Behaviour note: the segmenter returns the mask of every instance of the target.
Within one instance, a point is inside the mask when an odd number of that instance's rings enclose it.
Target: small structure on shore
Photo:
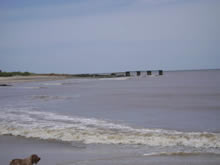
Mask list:
[[[158,73],[158,75],[163,75],[163,70],[159,70]]]
[[[152,75],[152,71],[148,70],[147,73],[147,75]]]
[[[140,76],[141,75],[141,71],[137,71],[137,76]]]
[[[129,71],[127,71],[126,73],[125,71],[125,76],[128,77],[132,76],[131,75]]]

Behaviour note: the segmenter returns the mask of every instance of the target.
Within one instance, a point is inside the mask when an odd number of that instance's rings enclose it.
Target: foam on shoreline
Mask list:
[[[168,153],[164,153],[160,151],[156,152],[152,152],[148,150],[143,151],[139,151],[140,148],[125,147],[118,145],[87,145],[83,148],[73,147],[65,143],[58,143],[55,141],[46,141],[42,140],[30,139],[20,137],[10,136],[0,136],[0,156],[1,164],[8,164],[14,158],[24,158],[34,153],[41,157],[40,164],[51,165],[91,165],[110,165],[115,164],[132,165],[134,164],[139,165],[148,164],[161,165],[165,164],[174,165],[184,165],[188,164],[195,165],[206,165],[208,164],[215,165],[220,163],[219,155],[211,154],[205,154],[201,153],[195,154],[188,152],[186,154],[177,152]]]
[[[72,117],[53,113],[49,112],[32,111],[24,110],[2,110],[0,113],[0,135],[5,135],[22,136],[28,138],[37,138],[47,140],[54,140],[68,142],[78,141],[87,144],[129,144],[167,147],[170,146],[182,146],[200,148],[207,148],[205,149],[214,148],[220,148],[220,133],[196,132],[182,132],[173,130],[153,129],[139,129],[128,126],[121,124],[116,124],[108,121],[92,118]]]

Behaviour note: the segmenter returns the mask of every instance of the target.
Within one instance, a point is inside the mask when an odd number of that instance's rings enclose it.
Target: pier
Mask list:
[[[120,72],[104,73],[88,74],[76,74],[71,76],[76,77],[80,77],[87,78],[85,77],[92,78],[106,78],[123,77],[139,77],[156,76],[160,76],[164,75],[164,74],[163,70],[148,70],[142,71],[138,70],[140,71],[130,71]]]
[[[160,76],[164,75],[164,74],[163,70],[148,70],[144,71],[126,71],[125,73],[121,72],[119,73],[121,74],[117,73],[113,73],[116,75],[120,76],[133,77],[137,76],[138,77],[143,76],[141,77],[152,76]]]

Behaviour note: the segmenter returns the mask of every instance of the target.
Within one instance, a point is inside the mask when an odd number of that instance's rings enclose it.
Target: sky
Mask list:
[[[61,0],[0,0],[0,69],[4,71],[26,71],[38,73],[99,73],[144,70],[172,70],[213,69],[220,68],[220,0]]]

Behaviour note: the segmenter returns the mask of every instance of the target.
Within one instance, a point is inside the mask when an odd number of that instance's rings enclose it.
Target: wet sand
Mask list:
[[[9,164],[10,160],[14,158],[22,158],[27,157],[32,154],[38,154],[41,158],[39,165],[104,165],[135,165],[133,164],[140,165],[162,165],[166,164],[173,165],[208,165],[218,165],[220,161],[220,157],[216,155],[189,155],[155,156],[146,156],[136,153],[135,154],[135,149],[132,151],[124,150],[125,146],[115,145],[100,145],[96,144],[90,145],[86,145],[77,143],[73,143],[72,146],[66,143],[59,143],[51,141],[45,141],[33,139],[26,139],[21,137],[7,136],[0,136],[0,160],[1,164]]]

